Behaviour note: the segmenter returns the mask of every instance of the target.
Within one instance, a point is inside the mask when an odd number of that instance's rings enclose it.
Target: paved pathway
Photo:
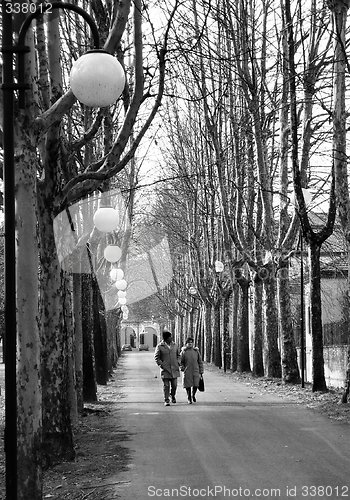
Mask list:
[[[179,382],[178,403],[165,408],[162,399],[162,385],[152,352],[144,353],[135,352],[123,354],[119,362],[115,381],[121,393],[119,418],[122,426],[131,434],[131,440],[123,444],[131,451],[131,462],[127,472],[118,473],[115,479],[121,481],[115,492],[124,500],[132,499],[143,500],[150,498],[235,498],[330,499],[350,498],[350,426],[332,422],[327,418],[270,394],[260,394],[258,389],[234,382],[229,378],[217,373],[205,373],[206,393],[199,393],[197,404],[187,405],[185,391]]]

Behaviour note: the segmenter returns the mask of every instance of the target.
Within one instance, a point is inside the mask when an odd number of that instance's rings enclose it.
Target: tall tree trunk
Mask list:
[[[285,0],[283,13],[286,17],[286,24],[288,31],[288,49],[290,80],[290,101],[293,178],[294,188],[298,205],[298,211],[304,236],[308,241],[310,250],[311,288],[310,294],[312,319],[311,326],[312,343],[316,350],[312,355],[319,361],[313,360],[313,377],[317,377],[313,381],[313,390],[326,391],[324,373],[322,335],[321,299],[320,282],[320,264],[319,260],[321,245],[330,235],[333,230],[336,212],[335,199],[335,185],[334,162],[332,168],[328,218],[325,226],[316,233],[312,230],[302,189],[304,185],[304,170],[303,166],[309,159],[308,153],[310,144],[303,143],[304,153],[302,157],[302,169],[299,168],[299,149],[297,100],[296,71],[294,58],[295,44],[290,0]],[[314,88],[315,80],[306,81],[306,86],[309,90]],[[306,129],[310,129],[311,125],[311,115],[305,126],[305,131],[309,141],[310,135],[306,133]],[[313,59],[316,54],[312,54]],[[314,300],[318,300],[317,305]]]
[[[214,347],[213,358],[215,366],[222,368],[222,362],[221,339],[220,316],[221,302],[219,299],[215,304],[213,310],[213,333]]]
[[[53,227],[54,211],[54,199],[61,187],[59,177],[61,171],[60,164],[60,127],[59,120],[49,130],[45,139],[45,152],[42,159],[45,172],[41,177],[38,192],[38,206],[40,241],[41,287],[42,365],[43,406],[43,458],[45,465],[64,459],[73,459],[75,455],[73,441],[69,392],[70,387],[68,366],[69,350],[72,339],[68,338],[71,333],[65,326],[65,319],[63,306],[65,295],[65,277],[58,260]],[[55,11],[47,24],[47,36],[50,41],[47,45],[47,59],[50,75],[51,98],[54,102],[61,96],[62,86],[60,55],[59,13]]]
[[[64,274],[62,272],[64,281],[64,327],[66,331],[66,335],[68,344],[68,354],[67,361],[68,381],[69,385],[68,387],[69,403],[71,422],[74,429],[78,424],[78,409],[77,394],[76,379],[75,356],[75,342],[76,344],[73,316],[73,306],[72,299],[73,293],[72,284],[72,275]]]
[[[223,342],[222,343],[223,363],[224,371],[230,368],[230,354],[231,350],[230,339],[230,329],[229,331],[230,323],[230,311],[232,306],[231,295],[232,297],[232,292],[228,293],[225,293],[223,303],[222,309],[223,313],[222,328],[222,338]]]
[[[327,391],[324,370],[323,338],[322,323],[321,294],[320,254],[321,246],[315,242],[311,241],[309,245],[310,257],[310,303],[312,344],[312,370],[313,376],[312,391]]]
[[[290,298],[289,275],[289,261],[281,259],[279,269],[277,280],[278,282],[278,298],[279,312],[280,330],[282,333],[281,339],[282,361],[282,381],[285,383],[300,383],[300,378],[299,369],[297,359],[297,355],[295,345],[294,334],[292,324],[292,318]]]
[[[77,403],[78,412],[82,414],[83,408],[83,341],[82,318],[82,282],[80,273],[73,273],[73,313],[74,317],[75,339],[75,377],[76,381]]]
[[[266,374],[268,377],[279,378],[281,377],[281,359],[278,344],[278,321],[276,301],[276,281],[273,268],[269,266],[267,278],[264,281],[265,309],[265,319],[266,337],[267,347]]]
[[[41,453],[42,431],[42,395],[40,365],[40,338],[38,324],[38,251],[36,197],[36,156],[31,154],[31,148],[25,142],[18,145],[17,184],[16,200],[17,204],[17,304],[18,312],[17,329],[18,333],[17,398],[18,403],[17,434],[17,455],[18,467],[17,496],[18,500],[42,500],[42,474]],[[15,325],[11,334],[16,335]]]
[[[249,298],[248,294],[249,286],[249,282],[246,278],[242,278],[238,280],[241,292],[240,295],[240,306],[239,327],[237,339],[237,372],[250,372],[251,370],[250,366],[249,347]]]
[[[346,87],[345,76],[348,62],[348,58],[346,52],[346,28],[348,11],[350,4],[350,0],[328,0],[327,4],[333,15],[334,35],[334,99],[333,122],[333,152],[336,183],[336,191],[338,206],[338,212],[343,229],[350,247],[350,199],[348,181],[348,160],[346,150],[346,143],[347,129],[346,125],[347,115],[345,107],[345,95]],[[346,378],[345,381],[345,390],[343,394],[342,401],[347,402],[350,389],[350,343],[348,348]],[[349,286],[350,293],[350,280],[348,280]]]
[[[292,250],[294,229],[295,224],[293,219],[289,215],[288,211],[289,199],[288,193],[289,185],[289,151],[290,131],[289,108],[289,77],[290,79],[288,64],[288,33],[284,25],[281,34],[282,56],[282,68],[283,78],[280,121],[280,205],[278,246],[282,253]],[[278,312],[281,336],[282,366],[282,378],[283,382],[297,383],[300,379],[293,332],[289,280],[289,261],[281,257],[279,260],[279,268],[277,280],[278,292]],[[312,114],[313,99],[305,98],[305,104],[304,119],[305,123],[311,122]],[[305,132],[303,137],[309,146],[308,136]],[[308,127],[305,130],[309,131]],[[282,21],[284,24],[284,17]]]
[[[108,360],[107,337],[107,332],[105,316],[105,310],[99,287],[97,280],[93,277],[93,328],[94,336],[93,334],[95,354],[96,380],[97,384],[106,385],[108,381]]]
[[[116,344],[118,358],[121,354],[121,344],[122,346],[121,337],[121,329],[122,317],[122,313],[120,309],[116,311],[116,324],[115,328]],[[174,330],[172,331],[175,331],[175,327]]]
[[[240,292],[239,294],[240,287],[236,282],[233,286],[233,297],[232,316],[232,320],[231,343],[231,369],[233,373],[237,370],[237,348],[238,342],[239,316],[239,298]]]
[[[205,358],[206,362],[210,363],[211,362],[212,352],[212,318],[211,320],[212,312],[212,305],[208,302],[206,302],[204,306],[205,311],[204,315],[205,335]]]
[[[342,395],[342,403],[347,403],[348,401],[348,397],[350,393],[350,342],[348,342],[347,359],[346,374],[344,384],[344,388],[345,388]],[[347,246],[348,250],[348,277],[347,281],[348,287],[348,298],[350,294],[350,243],[349,241]],[[350,316],[350,311],[348,313]],[[349,300],[347,303],[349,304]]]
[[[108,353],[108,373],[112,375],[113,369],[116,365],[118,359],[117,344],[117,324],[118,314],[117,310],[110,310],[106,312],[106,323],[107,331]]]
[[[184,341],[186,336],[186,332],[184,328],[184,316],[183,314],[179,314],[181,315],[177,318],[178,320],[178,341],[179,345],[184,345]]]
[[[95,362],[94,343],[93,338],[94,334],[93,329],[93,312],[92,314],[93,302],[92,284],[93,276],[90,274],[82,274],[82,319],[83,341],[83,397],[84,401],[97,401],[97,390],[96,377]]]
[[[60,459],[73,459],[75,455],[70,416],[68,368],[69,343],[64,327],[64,317],[62,305],[64,298],[64,278],[58,260],[53,231],[52,217],[46,197],[41,195],[39,201],[40,222],[39,226],[41,243],[40,247],[41,255],[41,287],[40,306],[41,310],[42,364],[43,410],[43,456],[44,464],[48,465]]]
[[[259,377],[264,376],[263,345],[263,284],[261,280],[257,275],[254,282],[253,308],[254,310],[254,321],[253,344],[253,367],[252,372],[254,376]]]

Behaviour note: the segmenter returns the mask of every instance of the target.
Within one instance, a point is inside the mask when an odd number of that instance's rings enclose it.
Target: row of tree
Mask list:
[[[169,312],[172,305],[181,319],[185,308],[200,303],[199,341],[204,346],[207,359],[219,365],[228,341],[228,313],[231,302],[237,313],[237,349],[231,346],[239,371],[249,369],[248,332],[248,284],[254,282],[254,374],[282,375],[288,383],[299,379],[292,331],[288,274],[289,254],[294,248],[299,223],[312,251],[312,335],[314,342],[314,390],[325,390],[319,288],[319,248],[333,227],[335,192],[344,229],[348,220],[349,208],[344,137],[347,2],[337,1],[327,7],[315,0],[308,7],[271,0],[232,3],[228,0],[192,0],[163,2],[79,0],[78,4],[94,17],[105,49],[117,56],[126,71],[127,83],[120,101],[110,108],[96,111],[79,105],[67,87],[70,62],[89,47],[87,28],[73,13],[58,14],[58,10],[33,24],[27,35],[26,78],[32,85],[24,110],[16,110],[16,156],[18,335],[18,499],[42,497],[42,465],[74,454],[73,425],[84,397],[95,398],[96,372],[100,382],[105,383],[118,355],[118,340],[115,336],[121,311],[105,313],[94,273],[78,275],[62,268],[56,248],[54,218],[97,190],[105,192],[117,185],[124,194],[130,222],[141,222],[144,229],[126,230],[123,239],[124,258],[131,237],[138,238],[149,226],[155,234],[149,238],[158,242],[158,233],[149,207],[141,206],[141,217],[136,210],[139,174],[133,158],[163,103],[161,131],[167,131],[164,180],[150,198],[156,220],[166,230],[173,254],[174,280],[171,287],[159,292]],[[310,183],[312,158],[316,151],[325,152],[329,144],[334,152],[323,187],[330,195],[329,221],[321,234],[313,234],[301,189]],[[83,244],[93,263],[93,269],[108,268],[101,251],[107,240],[93,230],[78,241],[77,252]],[[299,211],[291,210],[290,197],[295,188]],[[225,262],[225,273],[215,273],[215,259]],[[14,18],[16,33],[25,15],[18,14]],[[108,242],[120,242],[120,234],[108,235]],[[198,295],[186,294],[192,285]],[[22,6],[33,2],[18,0]],[[282,359],[278,343],[281,337]]]
[[[290,288],[290,258],[296,251],[301,230],[309,251],[313,391],[327,390],[324,372],[320,258],[321,246],[333,232],[337,207],[345,238],[348,238],[349,194],[347,179],[346,133],[346,69],[348,64],[346,48],[347,2],[312,2],[306,6],[298,2],[233,2],[219,0],[210,2],[192,2],[191,8],[182,13],[181,26],[176,33],[176,40],[181,41],[180,54],[173,62],[172,71],[176,76],[162,113],[165,135],[163,143],[163,184],[159,185],[152,218],[162,224],[169,237],[173,254],[174,280],[171,286],[160,294],[161,300],[172,306],[180,342],[188,327],[197,335],[197,341],[207,359],[222,367],[224,353],[231,353],[231,368],[241,371],[252,370],[256,376],[282,377],[284,382],[298,382],[300,378],[295,346]],[[249,288],[253,305],[252,363],[249,350]],[[325,212],[323,227],[313,225],[311,216],[320,204]],[[311,211],[304,198],[305,188],[310,188],[313,196]],[[216,272],[215,261],[224,262],[224,272]],[[320,178],[319,170],[327,172],[325,178]]]
[[[31,88],[26,94],[24,109],[15,108],[15,141],[17,248],[17,343],[18,351],[17,384],[18,434],[17,445],[17,471],[7,469],[7,477],[17,480],[17,499],[42,499],[42,468],[63,458],[74,458],[74,428],[83,400],[96,398],[96,382],[105,384],[118,356],[119,340],[115,335],[122,311],[106,311],[96,273],[103,266],[108,274],[108,262],[102,257],[105,244],[116,242],[125,248],[130,235],[127,231],[122,237],[117,233],[104,236],[95,230],[79,235],[73,258],[83,254],[92,268],[86,273],[86,263],[81,262],[81,273],[62,265],[57,247],[55,224],[56,218],[66,211],[71,231],[68,238],[77,233],[76,221],[69,218],[70,208],[77,202],[97,192],[106,192],[117,185],[122,191],[130,218],[134,209],[134,187],[137,173],[132,159],[158,111],[164,93],[170,36],[179,2],[175,0],[160,10],[155,2],[130,1],[74,0],[96,23],[103,48],[118,58],[125,71],[127,81],[122,96],[116,104],[108,108],[97,110],[85,107],[76,101],[69,87],[69,72],[73,61],[93,46],[89,29],[82,18],[63,7],[32,21],[26,35],[25,78]],[[13,18],[15,39],[29,11],[42,1],[18,0]],[[2,13],[11,11],[13,3],[3,0]],[[5,338],[14,335],[16,331],[5,331]],[[14,452],[7,448],[7,456]]]

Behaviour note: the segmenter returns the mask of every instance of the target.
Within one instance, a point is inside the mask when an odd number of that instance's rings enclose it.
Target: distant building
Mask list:
[[[138,322],[132,321],[123,321],[121,329],[121,344],[131,344],[131,347],[138,348],[140,344],[147,344],[150,349],[155,348],[157,344],[160,340],[160,329],[159,324],[151,321]]]

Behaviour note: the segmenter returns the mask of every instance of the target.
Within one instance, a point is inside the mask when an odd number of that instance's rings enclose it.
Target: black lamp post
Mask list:
[[[119,97],[124,87],[125,77],[120,64],[111,54],[99,49],[99,36],[97,27],[90,15],[84,10],[78,6],[62,2],[56,2],[45,4],[38,4],[33,12],[26,17],[20,29],[17,44],[13,43],[13,4],[11,0],[1,0],[2,12],[2,35],[3,77],[2,89],[3,93],[3,158],[5,240],[5,323],[4,349],[5,371],[5,454],[6,476],[6,499],[11,500],[17,500],[17,381],[16,352],[17,348],[16,261],[16,220],[15,197],[14,126],[14,92],[18,91],[18,108],[25,108],[25,91],[31,87],[24,82],[25,64],[25,53],[30,51],[29,47],[25,46],[25,38],[32,21],[46,12],[56,9],[72,10],[84,18],[90,27],[95,49],[90,54],[93,59],[94,71],[92,76],[87,75],[85,70],[87,56],[83,55],[80,59],[85,58],[75,69],[74,80],[75,92],[73,88],[73,70],[71,74],[71,83],[73,92],[80,101],[87,105],[101,107],[110,105]],[[105,57],[100,73],[103,83],[96,82],[96,76],[99,72],[96,58],[101,54]],[[18,79],[14,80],[14,55],[18,56]],[[87,100],[84,101],[84,85],[91,86],[86,89]],[[83,81],[79,83],[79,72],[81,72]],[[106,98],[106,94],[111,94],[111,99]],[[99,92],[99,97],[94,94]]]

